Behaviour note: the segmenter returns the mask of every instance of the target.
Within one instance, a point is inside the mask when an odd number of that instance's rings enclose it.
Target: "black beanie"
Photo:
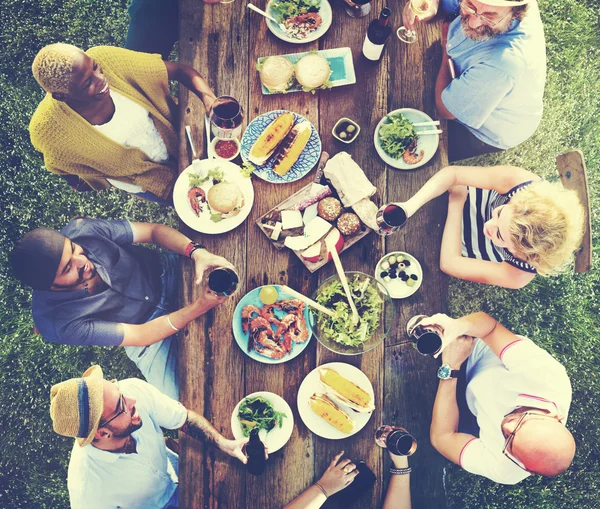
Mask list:
[[[15,277],[26,285],[38,290],[49,290],[54,281],[64,249],[65,237],[54,230],[46,228],[38,228],[28,233],[16,244],[9,257]]]

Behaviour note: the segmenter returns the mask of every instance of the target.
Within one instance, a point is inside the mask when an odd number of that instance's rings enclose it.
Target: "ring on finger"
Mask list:
[[[344,467],[343,471],[347,474],[354,470],[355,466],[354,464],[348,464],[348,465]]]

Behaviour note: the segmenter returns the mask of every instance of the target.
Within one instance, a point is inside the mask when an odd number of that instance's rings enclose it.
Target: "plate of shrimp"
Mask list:
[[[261,290],[265,287],[258,287],[246,294],[238,303],[233,315],[232,326],[235,339],[238,345],[248,356],[257,361],[268,364],[277,364],[286,362],[300,355],[307,346],[312,336],[312,332],[310,311],[301,300],[296,299],[282,291],[280,285],[269,285],[277,291],[277,299],[272,303],[266,304],[260,300]]]

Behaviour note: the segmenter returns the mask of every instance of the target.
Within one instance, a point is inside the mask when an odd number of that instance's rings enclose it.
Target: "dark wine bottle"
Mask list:
[[[391,13],[390,9],[386,8],[383,8],[378,19],[372,21],[369,25],[363,47],[363,54],[368,60],[375,61],[380,60],[385,44],[390,36],[392,29],[388,24]]]
[[[248,457],[247,469],[250,474],[255,475],[259,475],[263,474],[266,465],[265,454],[265,447],[258,434],[258,428],[253,428],[250,433],[250,439],[246,446],[246,453]]]

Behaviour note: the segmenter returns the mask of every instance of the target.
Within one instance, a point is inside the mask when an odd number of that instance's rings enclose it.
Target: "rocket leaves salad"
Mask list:
[[[286,413],[276,411],[271,402],[260,396],[252,398],[245,398],[239,406],[238,415],[244,436],[250,436],[250,431],[255,428],[267,431],[274,429],[277,425],[280,429],[283,425],[283,418],[287,417]]]
[[[415,139],[417,135],[417,133],[412,123],[401,113],[395,113],[391,115],[387,115],[388,122],[382,124],[378,133],[381,143],[382,149],[390,156],[395,159],[399,159]]]

